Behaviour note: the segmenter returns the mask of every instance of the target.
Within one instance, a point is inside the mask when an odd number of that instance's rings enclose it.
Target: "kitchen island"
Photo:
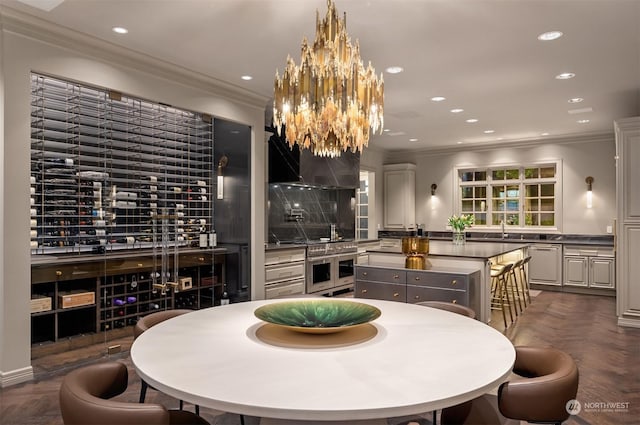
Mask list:
[[[426,263],[426,270],[446,274],[458,273],[467,274],[474,272],[479,272],[479,279],[468,280],[470,283],[478,287],[469,288],[469,305],[476,308],[479,320],[488,323],[491,317],[491,310],[490,306],[491,298],[491,283],[490,270],[492,265],[516,260],[527,256],[528,243],[468,242],[462,245],[455,245],[450,241],[435,241],[431,240],[429,244],[429,252]],[[405,268],[405,256],[401,251],[401,247],[381,247],[367,250],[369,258],[367,266],[378,267],[399,272],[413,272],[413,270]],[[406,298],[406,302],[416,302],[415,298]],[[421,299],[417,301],[425,301]]]

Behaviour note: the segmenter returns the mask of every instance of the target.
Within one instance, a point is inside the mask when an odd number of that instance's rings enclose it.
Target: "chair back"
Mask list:
[[[122,393],[126,390],[128,381],[128,373],[125,365],[117,362],[108,362],[104,363],[97,363],[74,370],[66,375],[63,379],[59,393],[59,401],[64,425],[100,425],[104,424],[117,425],[150,424],[170,424],[170,414],[163,406],[155,404],[143,404],[122,402],[109,400],[111,398]]]
[[[458,304],[448,302],[436,301],[424,301],[416,303],[418,305],[430,307],[448,311],[469,317],[473,319],[477,318],[476,317],[476,312],[472,309],[468,307]]]
[[[134,339],[140,336],[144,332],[150,328],[164,321],[180,315],[188,313],[193,312],[193,310],[183,309],[174,309],[172,310],[165,310],[152,313],[147,315],[143,317],[135,324],[134,329]]]
[[[567,402],[576,398],[579,379],[578,369],[573,359],[567,353],[552,348],[516,346],[516,358],[513,372],[526,378],[522,380],[514,380],[501,384],[498,393],[498,406],[500,411],[505,417],[532,422],[561,423],[570,417],[566,407]]]

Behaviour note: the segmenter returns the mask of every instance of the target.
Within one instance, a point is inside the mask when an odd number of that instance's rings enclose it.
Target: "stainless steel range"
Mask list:
[[[307,250],[306,283],[306,293],[331,293],[336,291],[353,287],[355,280],[355,267],[357,255],[357,242],[353,241],[341,241],[337,242],[328,242],[308,243]]]

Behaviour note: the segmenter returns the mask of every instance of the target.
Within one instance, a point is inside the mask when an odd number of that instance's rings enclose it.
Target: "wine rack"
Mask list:
[[[200,234],[212,232],[213,214],[213,119],[209,116],[126,96],[116,92],[82,85],[32,73],[31,106],[31,254],[72,253],[99,253],[129,249],[149,248],[159,242],[161,219],[169,220],[169,241],[174,246],[197,246]]]
[[[55,262],[40,261],[32,266],[32,295],[51,298],[52,310],[31,313],[32,327],[32,344],[47,344],[85,334],[99,334],[133,325],[143,316],[157,310],[177,308],[197,309],[210,307],[220,304],[223,284],[226,278],[224,249],[206,250],[187,248],[179,253],[179,277],[191,277],[192,287],[182,290],[171,289],[164,292],[152,286],[159,259],[151,252],[140,252],[135,255],[114,254],[105,260],[92,255],[80,261],[74,256]],[[63,309],[59,299],[60,294],[77,290],[95,292],[96,303]]]

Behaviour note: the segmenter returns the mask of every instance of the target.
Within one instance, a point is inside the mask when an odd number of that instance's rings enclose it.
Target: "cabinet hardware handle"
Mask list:
[[[451,285],[453,286],[457,285],[457,280],[453,279],[455,280],[452,280]]]
[[[364,294],[365,293],[367,293],[367,289],[364,289],[360,292]]]
[[[399,275],[395,274],[397,275],[394,275],[394,279],[399,279]]]
[[[455,299],[450,302],[453,304],[457,304],[457,299],[456,301]]]
[[[56,276],[62,276],[63,272],[62,274],[62,271],[59,271],[59,270],[55,272]]]
[[[367,276],[369,274],[367,272],[363,272],[363,276]]]
[[[418,281],[420,280],[420,277],[415,277],[415,280]]]
[[[198,257],[198,260],[202,262],[203,260],[204,262],[204,257]]]
[[[393,297],[398,297],[399,296],[399,292],[398,294],[397,292],[393,294]]]
[[[421,296],[417,295],[416,294],[415,299],[420,299],[420,297]]]
[[[143,263],[138,263],[137,266],[139,267],[143,267]]]

